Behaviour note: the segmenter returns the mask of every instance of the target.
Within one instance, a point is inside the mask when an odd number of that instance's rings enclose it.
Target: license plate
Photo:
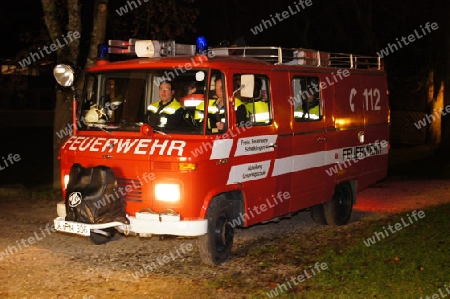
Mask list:
[[[69,233],[77,234],[85,236],[90,236],[90,229],[89,225],[81,223],[67,221],[61,220],[55,220],[54,222],[56,230],[64,232]]]

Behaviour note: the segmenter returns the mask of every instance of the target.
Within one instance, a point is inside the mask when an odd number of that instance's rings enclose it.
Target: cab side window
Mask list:
[[[292,81],[293,97],[290,101],[293,106],[294,116],[295,121],[299,122],[312,121],[318,121],[322,119],[322,101],[319,86],[319,77],[294,77]]]
[[[201,127],[206,121],[207,131],[205,131],[209,134],[223,133],[227,131],[228,126],[227,115],[227,110],[225,88],[225,80],[223,74],[215,70],[211,75],[211,80],[209,86],[209,99],[196,105],[195,109],[194,120]],[[205,106],[207,106],[207,113],[206,111]]]
[[[244,98],[240,96],[240,91],[236,92],[235,97],[235,106],[239,108],[239,105],[245,105],[245,119],[251,122],[254,126],[267,125],[272,122],[272,114],[270,97],[269,82],[269,78],[265,75],[255,74],[254,91],[252,98]],[[239,88],[240,84],[240,80],[241,74],[234,76],[235,90]]]

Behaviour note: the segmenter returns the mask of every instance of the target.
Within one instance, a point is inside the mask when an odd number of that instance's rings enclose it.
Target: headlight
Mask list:
[[[179,201],[180,197],[180,185],[178,184],[156,184],[155,187],[155,195],[157,200],[159,201],[170,202],[174,202]]]
[[[66,174],[64,177],[64,188],[66,191],[67,187],[69,180],[69,174]]]

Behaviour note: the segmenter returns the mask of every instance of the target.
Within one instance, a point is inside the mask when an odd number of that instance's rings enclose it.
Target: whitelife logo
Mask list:
[[[266,20],[262,19],[260,24],[250,29],[253,34],[256,35],[264,31],[264,29],[267,29],[277,24],[277,19],[279,23],[280,22],[284,20],[289,18],[289,17],[298,13],[308,7],[312,5],[312,0],[299,0],[298,2],[294,2],[294,8],[289,5],[287,10],[284,11],[280,13],[276,13],[274,17],[271,13],[269,20]]]
[[[39,232],[34,232],[34,236],[31,236],[26,239],[16,240],[16,245],[8,246],[4,251],[0,251],[0,261],[12,255],[21,251],[25,248],[36,243],[41,240],[42,240],[56,231],[53,225],[49,223],[44,227],[46,228],[40,228],[40,234],[37,233]]]
[[[399,50],[399,47],[402,48],[404,47],[401,45],[408,45],[413,42],[416,41],[416,38],[419,39],[423,37],[429,33],[431,33],[431,28],[432,30],[436,30],[439,28],[438,23],[434,22],[430,24],[428,21],[425,25],[425,29],[421,24],[420,27],[423,34],[424,35],[419,35],[421,34],[417,30],[414,30],[414,34],[411,34],[406,37],[403,36],[400,40],[396,37],[396,43],[390,44],[392,43],[388,43],[387,47],[376,53],[380,58],[383,58],[394,52]]]
[[[450,295],[450,290],[448,285],[444,284],[445,289],[447,293],[447,294],[444,293],[441,288],[438,289],[438,293],[436,293],[430,296],[427,296],[424,298],[421,295],[420,299],[437,299],[444,298]]]
[[[322,263],[316,262],[314,267],[310,266],[309,273],[307,269],[306,269],[301,273],[304,273],[297,276],[298,277],[293,277],[289,280],[286,279],[286,283],[279,284],[273,289],[269,291],[271,292],[266,292],[267,297],[272,298],[276,297],[284,292],[288,292],[289,290],[295,288],[291,285],[291,281],[294,286],[295,286],[311,278],[320,273],[321,273],[321,270],[324,271],[328,269],[328,267],[327,263],[323,262]],[[313,270],[315,269],[316,271]]]
[[[234,219],[228,223],[234,228],[237,226],[241,226],[242,223],[245,223],[245,219],[249,220],[255,217],[253,211],[258,215],[259,215],[264,212],[269,208],[269,209],[273,208],[280,203],[281,203],[286,200],[290,199],[291,196],[289,192],[285,191],[286,192],[279,191],[276,196],[272,194],[272,200],[269,200],[269,198],[266,198],[266,203],[262,203],[258,206],[253,206],[253,208],[248,207],[248,214],[247,212],[243,213],[241,212],[238,218]]]
[[[212,151],[215,140],[221,140],[225,140],[231,137],[235,137],[241,133],[246,131],[246,129],[252,128],[253,124],[249,121],[245,122],[245,125],[243,121],[237,126],[236,125],[236,130],[234,133],[231,129],[225,133],[220,135],[216,135],[216,138],[207,142],[202,142],[202,145],[198,147],[193,150],[191,150],[191,153],[195,158],[206,153],[208,153],[208,151]]]
[[[194,247],[192,243],[183,243],[178,248],[174,247],[176,254],[174,254],[171,249],[166,256],[165,254],[161,257],[156,258],[155,262],[150,263],[142,265],[142,269],[132,274],[133,278],[137,280],[150,272],[154,271],[163,266],[177,259],[183,260],[185,255],[192,251]]]
[[[332,81],[331,82],[330,77],[327,76],[324,81],[322,81],[318,84],[311,82],[309,88],[302,91],[298,93],[295,97],[288,99],[288,101],[291,105],[295,105],[295,103],[302,103],[302,99],[310,96],[320,92],[320,90],[323,90],[330,86],[331,86],[346,78],[350,76],[350,74],[349,70],[345,69],[344,70],[340,69],[335,73],[337,74],[331,73],[332,77]]]
[[[172,67],[173,71],[165,71],[163,76],[158,78],[155,78],[154,82],[156,86],[158,86],[162,83],[166,81],[171,81],[182,74],[186,73],[186,71],[190,71],[194,66],[194,68],[200,66],[203,62],[208,61],[208,57],[210,59],[215,57],[215,53],[212,51],[210,51],[205,50],[201,52],[201,54],[196,56],[196,58],[191,57],[191,62],[188,62],[183,65],[173,66]]]
[[[22,159],[21,158],[19,154],[14,154],[10,153],[5,160],[5,157],[2,157],[4,167],[3,168],[1,161],[0,164],[0,171],[5,169],[9,166],[13,165],[15,163],[13,162],[18,162]],[[9,160],[9,164],[8,162]]]
[[[59,39],[56,39],[56,44],[52,44],[49,46],[45,45],[42,50],[39,46],[37,49],[37,53],[30,52],[30,53],[27,58],[23,59],[23,60],[18,62],[21,67],[24,68],[27,66],[31,65],[31,63],[43,58],[45,56],[44,51],[47,55],[51,53],[56,51],[60,48],[62,48],[71,42],[81,37],[80,32],[76,31],[72,33],[70,30],[67,34],[67,39],[63,34],[62,37],[64,44],[61,43]]]
[[[135,1],[127,1],[127,5],[125,5],[116,10],[116,13],[120,16],[121,16],[136,8],[137,8],[145,3],[149,2],[149,0],[137,0]],[[129,7],[129,11],[128,9]]]
[[[445,111],[444,113],[444,108],[440,108],[436,111],[435,109],[433,112],[433,114],[426,115],[424,118],[414,123],[417,129],[420,129],[427,126],[427,121],[429,125],[430,124],[434,121],[438,120],[442,117],[440,116],[446,116],[449,112],[450,114],[450,105],[447,105],[445,108],[446,113]]]
[[[380,143],[377,139],[375,142],[362,146],[353,147],[347,148],[343,150],[343,161],[325,170],[328,176],[332,176],[333,174],[337,174],[341,171],[348,168],[357,163],[365,158],[382,154],[382,148],[387,148],[389,144],[386,140],[382,140]]]
[[[156,177],[154,173],[149,173],[145,172],[142,176],[142,178],[138,175],[138,180],[132,180],[132,184],[133,185],[129,184],[124,187],[125,188],[119,187],[117,189],[113,188],[114,194],[105,194],[102,199],[97,200],[99,201],[94,202],[94,206],[98,209],[100,209],[108,204],[115,201],[117,199],[121,200],[120,199],[135,190],[140,190],[143,185],[144,185],[141,179],[145,180],[145,184],[148,184],[150,180],[151,181],[155,179]],[[136,182],[140,182],[137,185]]]
[[[374,244],[378,241],[376,240],[381,241],[380,235],[383,239],[384,239],[389,236],[388,230],[393,234],[399,231],[405,227],[407,227],[414,223],[410,217],[413,217],[415,221],[417,221],[425,217],[425,212],[421,210],[417,213],[415,209],[411,214],[413,215],[406,214],[409,222],[405,222],[404,218],[401,218],[401,222],[399,222],[393,225],[388,225],[388,226],[387,230],[383,225],[384,234],[383,232],[375,232],[373,236],[374,237],[368,238],[369,239],[363,241],[366,246],[369,247]]]

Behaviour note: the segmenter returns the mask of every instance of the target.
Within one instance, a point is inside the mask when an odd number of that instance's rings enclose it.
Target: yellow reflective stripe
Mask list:
[[[204,112],[199,110],[196,110],[195,112],[194,119],[203,119],[204,117]]]
[[[149,105],[147,108],[147,110],[149,110],[153,112],[153,113],[157,113],[155,112],[159,109],[153,105]]]
[[[320,117],[321,116],[311,113],[310,112],[309,116],[307,112],[305,115],[305,119],[319,119]],[[294,111],[294,117],[298,118],[302,118],[303,116],[303,112],[301,111]]]
[[[172,108],[168,106],[168,107],[163,108],[161,112],[159,113],[174,114],[177,109]]]
[[[254,114],[255,121],[257,122],[268,121],[270,116],[269,113],[270,112],[260,112],[262,113],[258,113]]]
[[[168,114],[173,114],[179,109],[184,107],[174,98],[174,100],[167,106],[162,109],[159,113],[159,114],[163,113]],[[157,102],[153,103],[147,107],[147,111],[148,110],[156,114],[159,108],[160,101]]]
[[[219,109],[215,106],[209,106],[209,108],[208,108],[210,113],[215,113],[219,112]]]

